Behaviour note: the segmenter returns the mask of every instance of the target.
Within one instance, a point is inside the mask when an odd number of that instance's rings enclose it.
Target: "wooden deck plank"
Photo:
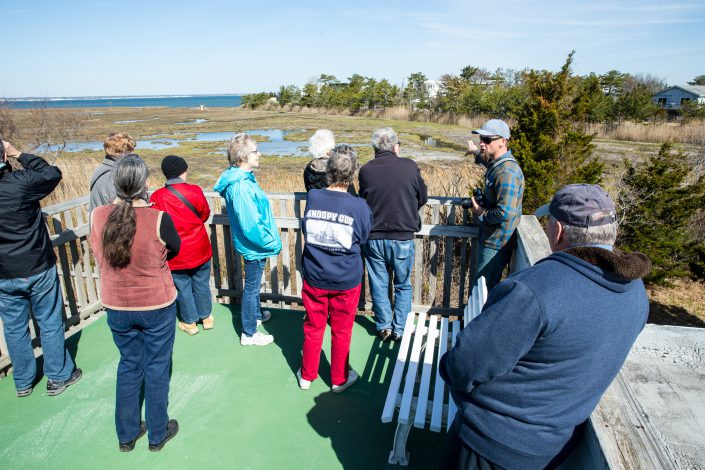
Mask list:
[[[406,376],[404,382],[404,389],[398,418],[398,422],[404,424],[408,424],[410,420],[410,414],[416,381],[417,373],[421,355],[421,348],[425,335],[426,314],[422,312],[418,316],[411,353],[408,363]],[[413,311],[408,315],[413,317]]]
[[[448,430],[454,419],[457,412],[457,407],[451,395],[448,401],[448,413],[446,421],[446,430]],[[454,346],[456,342],[457,336],[460,331],[460,321],[452,321],[452,346]]]
[[[436,340],[438,329],[438,315],[430,315],[428,323],[422,372],[419,388],[418,398],[414,421],[414,426],[418,428],[424,428],[427,416],[428,399],[431,382],[431,375],[435,350]]]
[[[392,421],[405,366],[411,340],[411,332],[414,327],[414,315],[410,314],[407,318],[402,338],[389,387],[381,419],[384,424]]]
[[[442,317],[439,338],[439,350],[436,362],[436,373],[434,387],[432,414],[430,427],[431,431],[440,432],[442,428],[443,415],[444,409],[445,384],[440,375],[440,360],[447,351],[448,339],[448,318]]]

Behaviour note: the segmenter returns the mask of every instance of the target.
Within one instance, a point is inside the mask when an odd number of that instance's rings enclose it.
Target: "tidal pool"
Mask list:
[[[246,134],[267,137],[269,141],[258,142],[258,149],[262,154],[283,156],[287,155],[296,156],[306,155],[308,151],[308,141],[288,141],[283,138],[289,134],[303,132],[307,129],[288,130],[274,129],[256,129],[245,131]],[[186,141],[191,142],[227,142],[236,132],[205,132],[197,133],[195,137],[184,139],[177,139],[165,137],[150,139],[138,140],[136,150],[137,154],[140,149],[160,150],[178,147],[180,142]],[[72,143],[65,148],[65,152],[98,151],[103,150],[103,142],[93,141]],[[55,152],[60,146],[54,145],[47,148]],[[42,146],[37,150],[41,152],[47,150],[46,146]]]

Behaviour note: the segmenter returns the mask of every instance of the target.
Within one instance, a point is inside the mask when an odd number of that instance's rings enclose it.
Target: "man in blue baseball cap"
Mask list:
[[[472,282],[473,286],[480,277],[484,276],[488,291],[500,282],[504,268],[509,264],[516,241],[515,231],[521,218],[524,183],[523,172],[507,146],[511,131],[507,123],[499,119],[491,119],[472,133],[480,136],[479,149],[472,140],[467,141],[469,152],[475,156],[476,163],[483,164],[486,168],[484,190],[482,196],[476,195],[470,199],[472,212],[477,215],[479,231],[477,245],[474,250],[475,274]]]
[[[447,383],[458,410],[447,436],[440,467],[444,469],[475,468],[539,469],[554,468],[569,454],[582,427],[619,371],[648,316],[649,303],[642,279],[652,269],[649,259],[641,253],[625,253],[613,247],[618,234],[615,207],[607,192],[597,185],[571,184],[558,191],[550,203],[538,209],[537,216],[549,215],[548,236],[553,254],[504,280],[490,293],[482,312],[458,334],[454,347],[441,359],[440,374]]]

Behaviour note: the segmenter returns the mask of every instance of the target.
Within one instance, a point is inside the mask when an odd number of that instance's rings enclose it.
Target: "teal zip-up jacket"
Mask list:
[[[281,242],[268,198],[257,182],[254,173],[235,167],[229,167],[220,176],[213,189],[225,199],[234,247],[247,260],[258,260],[277,255],[281,249]]]

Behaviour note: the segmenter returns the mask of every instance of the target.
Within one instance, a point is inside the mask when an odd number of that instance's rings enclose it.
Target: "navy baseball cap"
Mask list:
[[[559,221],[571,226],[586,227],[606,225],[616,221],[616,211],[614,203],[604,189],[598,185],[590,184],[570,184],[557,191],[550,203],[542,206],[536,211],[535,216],[552,216]]]
[[[505,121],[498,119],[491,119],[486,122],[480,129],[473,130],[472,133],[481,135],[486,136],[499,136],[506,139],[510,139],[510,129],[508,125]]]

